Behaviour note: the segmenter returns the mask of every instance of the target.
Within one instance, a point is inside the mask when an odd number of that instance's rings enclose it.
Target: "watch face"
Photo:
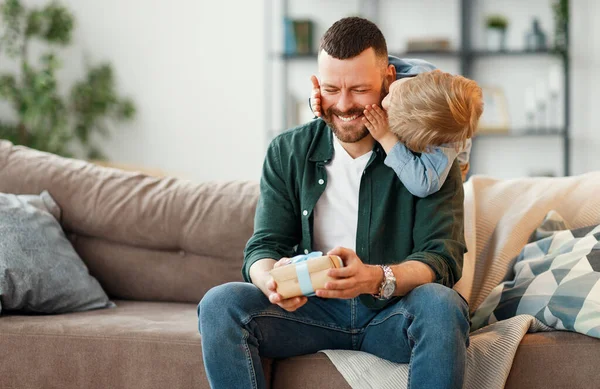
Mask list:
[[[385,298],[389,298],[393,295],[395,288],[395,283],[391,282],[388,283],[387,282],[382,291],[382,296]]]

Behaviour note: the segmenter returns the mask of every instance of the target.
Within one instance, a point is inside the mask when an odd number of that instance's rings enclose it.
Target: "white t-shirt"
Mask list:
[[[325,191],[318,200],[313,211],[314,216],[313,223],[313,251],[321,251],[325,253],[337,246],[341,246],[355,250],[358,215],[358,207],[360,183],[365,168],[371,156],[371,151],[355,159],[350,156],[340,143],[337,137],[333,136],[334,150],[333,158],[325,167],[327,175],[327,185]]]

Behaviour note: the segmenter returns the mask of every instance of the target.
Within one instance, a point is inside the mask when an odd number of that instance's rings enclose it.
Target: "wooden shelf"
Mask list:
[[[424,51],[394,52],[389,52],[390,55],[402,58],[419,57],[448,57],[457,58],[462,56],[479,57],[500,57],[504,56],[509,57],[522,57],[545,56],[553,56],[560,57],[562,53],[550,50],[533,51],[521,50],[487,51],[489,50],[473,50],[471,51]],[[271,58],[278,58],[288,60],[312,59],[317,58],[317,53],[298,54],[278,53],[272,53]]]
[[[510,130],[507,132],[490,132],[482,131],[475,134],[474,138],[481,138],[504,137],[508,138],[523,137],[563,137],[565,133],[565,130],[561,128],[542,128],[538,129],[518,129]]]
[[[561,53],[556,51],[550,50],[540,50],[536,51],[520,50],[512,50],[497,51],[481,50],[471,50],[465,54],[473,57],[499,57],[503,56],[510,57],[517,57],[550,56],[561,56]]]

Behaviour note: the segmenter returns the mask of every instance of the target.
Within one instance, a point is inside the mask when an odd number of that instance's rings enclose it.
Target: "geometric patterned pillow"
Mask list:
[[[531,238],[544,237],[526,245],[516,259],[514,265],[514,278],[503,282],[492,290],[473,315],[471,330],[475,330],[489,324],[522,314],[528,314],[534,316],[545,324],[558,330],[574,331],[600,338],[600,226],[593,226],[572,230],[551,231],[547,227],[549,218],[557,226],[556,214],[552,214]]]

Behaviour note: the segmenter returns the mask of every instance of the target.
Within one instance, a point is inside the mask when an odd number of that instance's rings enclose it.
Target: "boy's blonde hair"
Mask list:
[[[483,102],[482,91],[476,82],[461,76],[435,70],[430,72],[422,73],[392,89],[389,98],[389,106],[387,112],[391,131],[411,150],[417,152],[426,152],[430,146],[437,146],[448,143],[456,143],[459,150],[467,139],[472,137],[477,128],[478,122],[483,110]]]

